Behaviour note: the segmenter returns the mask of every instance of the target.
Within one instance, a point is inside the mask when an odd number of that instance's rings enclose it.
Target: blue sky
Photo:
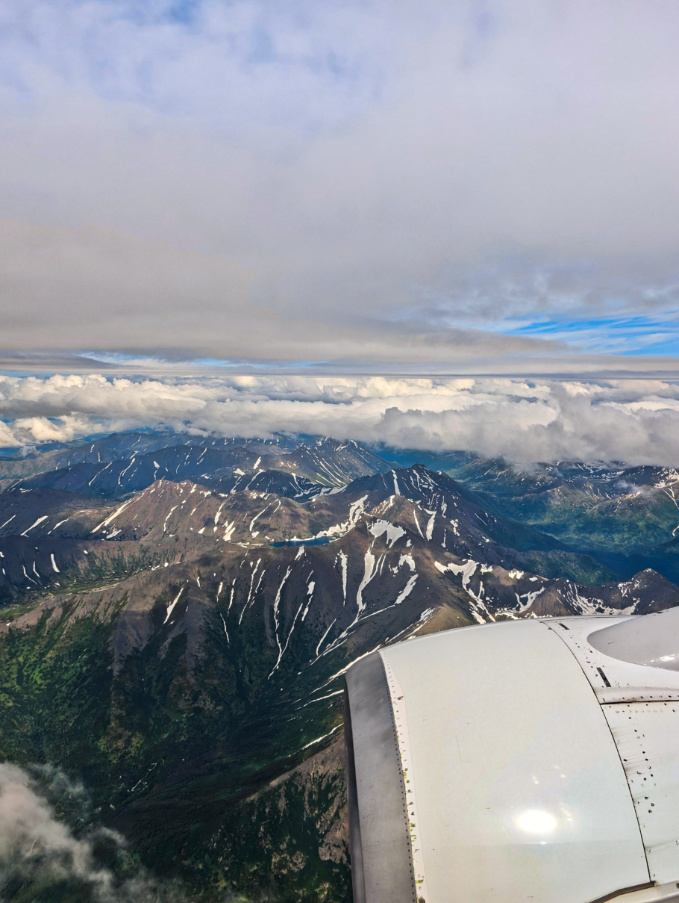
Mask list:
[[[640,315],[621,318],[594,318],[587,320],[534,319],[528,322],[498,324],[498,329],[509,335],[538,337],[566,343],[586,352],[622,355],[679,355],[679,321],[672,319],[661,320]]]
[[[0,359],[108,353],[105,363],[161,359],[409,370],[606,369],[643,369],[678,353],[679,269],[679,9],[673,0],[571,0],[466,0],[449,4],[436,0],[198,0],[178,3],[167,0],[11,0],[0,8],[0,310]]]

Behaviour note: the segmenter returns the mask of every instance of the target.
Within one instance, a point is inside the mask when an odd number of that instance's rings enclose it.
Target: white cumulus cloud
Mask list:
[[[487,456],[501,456],[519,464],[562,460],[607,461],[675,466],[679,465],[679,385],[667,379],[572,380],[501,378],[425,378],[273,376],[131,378],[96,374],[77,374],[66,376],[0,377],[0,444],[7,448],[54,441],[69,441],[97,433],[143,428],[164,429],[192,434],[264,438],[278,432],[351,438],[377,446],[435,451],[468,450]]]

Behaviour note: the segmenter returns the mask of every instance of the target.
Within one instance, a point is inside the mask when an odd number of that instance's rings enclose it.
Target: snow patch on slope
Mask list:
[[[390,549],[396,541],[407,533],[402,527],[393,524],[387,521],[378,519],[372,524],[368,526],[368,531],[376,538],[386,534],[385,541]]]

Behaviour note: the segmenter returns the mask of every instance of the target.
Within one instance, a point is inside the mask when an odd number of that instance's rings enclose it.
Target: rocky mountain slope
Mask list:
[[[489,509],[549,534],[572,547],[589,552],[623,579],[644,568],[652,567],[674,581],[679,580],[679,475],[675,468],[566,462],[539,465],[527,470],[520,470],[500,460],[489,460],[460,452],[438,455],[393,451],[390,457],[406,465],[416,461],[425,463],[432,469],[444,471],[478,494]]]
[[[127,437],[46,453],[30,475],[8,475],[0,499],[0,594],[0,754],[14,763],[50,762],[81,778],[93,796],[97,819],[122,831],[147,866],[182,880],[190,899],[226,899],[227,891],[260,900],[349,900],[341,736],[342,675],[353,661],[382,645],[423,632],[506,618],[647,612],[679,604],[679,588],[648,568],[623,582],[594,555],[502,512],[494,497],[420,464],[400,468],[355,444],[311,439],[252,448],[251,443],[178,444],[177,438]],[[293,483],[253,483],[264,473]]]

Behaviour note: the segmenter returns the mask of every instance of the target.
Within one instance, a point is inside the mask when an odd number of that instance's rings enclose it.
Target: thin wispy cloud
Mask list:
[[[185,898],[171,883],[158,881],[142,867],[131,868],[124,860],[125,839],[116,832],[97,826],[91,819],[91,806],[83,786],[69,781],[65,774],[55,767],[35,765],[27,769],[3,762],[0,766],[0,886],[6,899],[22,894],[28,899],[53,895],[58,898],[68,892],[96,903],[184,903]],[[77,831],[62,817],[56,814],[56,803],[76,814]]]
[[[546,339],[570,344],[589,352],[623,355],[650,353],[676,355],[679,350],[679,321],[672,317],[656,318],[641,316],[620,316],[616,317],[570,320],[565,317],[558,319],[536,319],[529,321],[505,321],[500,325],[507,334]]]

